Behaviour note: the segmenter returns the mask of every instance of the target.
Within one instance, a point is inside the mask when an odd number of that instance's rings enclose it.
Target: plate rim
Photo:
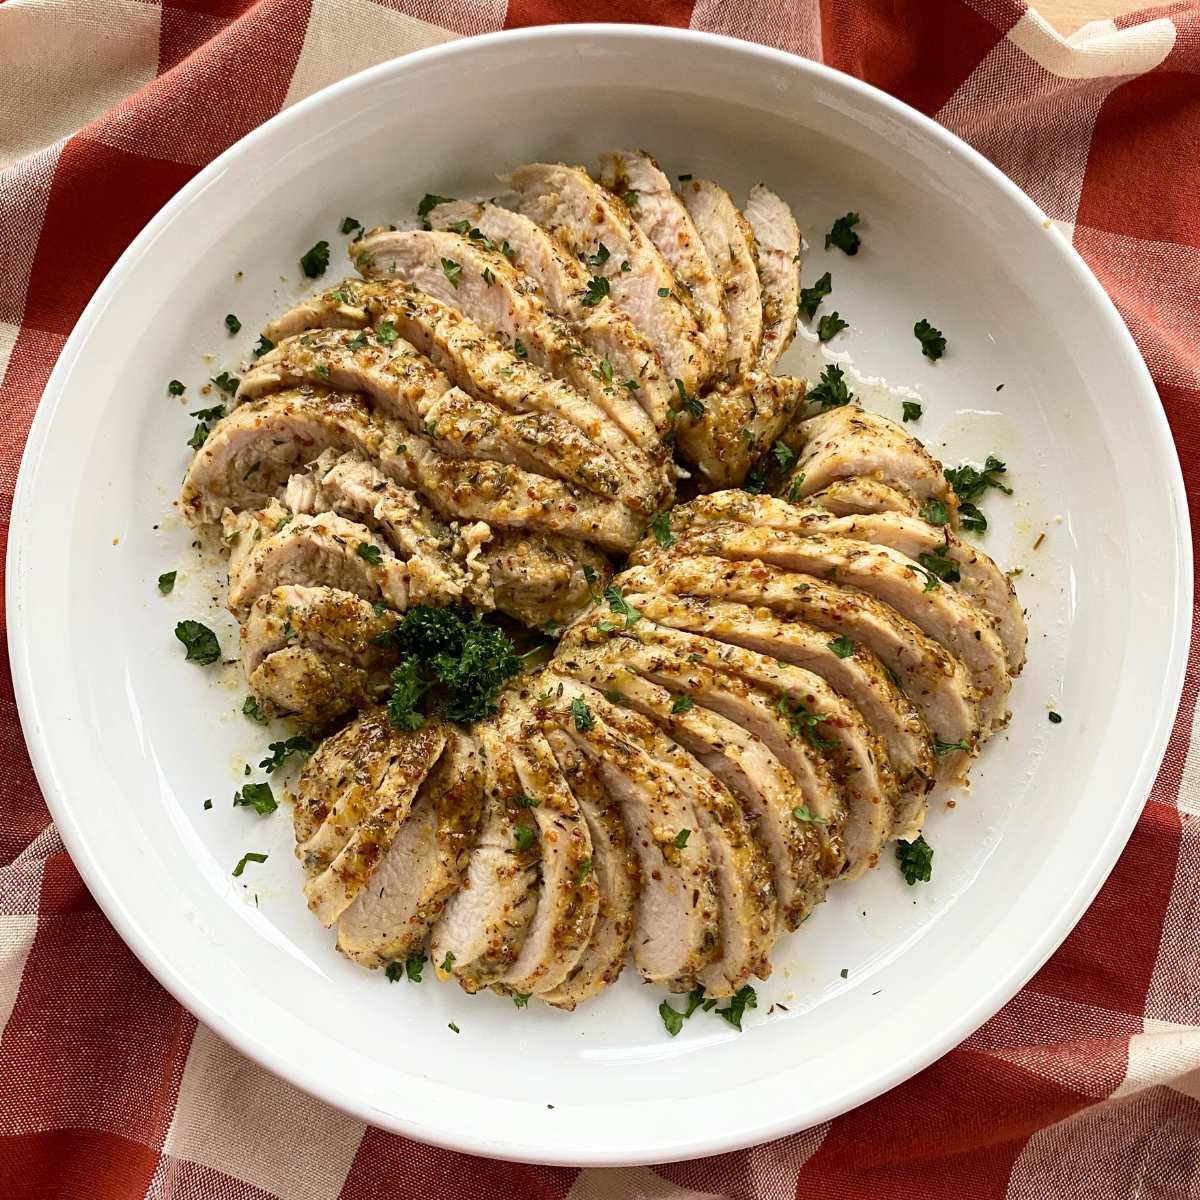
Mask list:
[[[237,1026],[180,975],[169,952],[147,938],[79,830],[37,721],[36,686],[25,629],[29,590],[20,573],[22,547],[34,529],[32,505],[35,480],[55,411],[61,402],[87,331],[121,286],[127,265],[224,169],[226,162],[272,130],[298,120],[333,96],[370,86],[373,81],[462,51],[499,44],[608,39],[614,42],[702,43],[788,69],[849,92],[924,135],[975,172],[1033,222],[1047,223],[1046,215],[1010,178],[970,145],[926,115],[868,83],[800,55],[728,36],[661,26],[587,23],[550,25],[467,37],[401,55],[328,85],[249,131],[198,172],[156,213],[115,262],[78,318],[49,376],[29,430],[14,491],[6,564],[7,631],[13,684],[21,726],[39,787],[68,853],[100,909],[138,960],[181,1005],[249,1058],[290,1083],[370,1124],[443,1148],[506,1160],[569,1166],[619,1166],[672,1161],[727,1152],[770,1141],[829,1120],[887,1092],[951,1051],[1009,1001],[1066,939],[1112,871],[1141,814],[1167,750],[1182,695],[1190,642],[1193,572],[1190,520],[1181,464],[1162,402],[1138,347],[1114,303],[1071,243],[1056,235],[1057,253],[1109,328],[1148,409],[1147,440],[1169,476],[1164,481],[1174,502],[1174,616],[1152,735],[1147,738],[1119,815],[1042,938],[1013,961],[999,983],[964,1009],[957,1021],[845,1094],[810,1109],[804,1118],[784,1117],[753,1130],[665,1146],[652,1157],[622,1150],[530,1156],[518,1146],[510,1153],[474,1132],[432,1129],[409,1118],[366,1108],[342,1082],[310,1076],[299,1061],[284,1057],[256,1035]]]

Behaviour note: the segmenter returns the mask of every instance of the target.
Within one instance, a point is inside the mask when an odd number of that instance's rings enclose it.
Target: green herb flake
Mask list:
[[[275,343],[261,334],[253,349],[253,357],[256,359],[260,358],[274,348]]]
[[[638,204],[638,193],[633,189],[624,191],[619,195],[628,208],[635,208]]]
[[[600,242],[595,253],[586,256],[586,261],[589,266],[598,269],[607,261],[610,256],[610,252],[604,243]]]
[[[625,628],[631,628],[641,617],[641,613],[626,601],[620,588],[615,585],[611,585],[605,589],[603,594],[609,605],[611,611],[625,617]]]
[[[965,752],[969,752],[970,746],[968,742],[964,739],[948,743],[935,739],[933,743],[933,748],[934,754],[938,757],[943,757],[951,753],[959,751]]]
[[[429,687],[420,677],[417,659],[409,658],[392,671],[390,679],[392,690],[386,705],[389,721],[393,727],[401,730],[414,731],[422,726],[425,718],[418,708],[419,702]]]
[[[221,655],[219,642],[214,632],[206,626],[194,620],[184,620],[175,625],[175,635],[186,649],[186,661],[193,662],[202,665],[209,665],[218,661]]]
[[[444,973],[450,973],[454,964],[456,957],[452,951],[448,951],[440,965],[439,970]]]
[[[1062,723],[1063,717],[1057,712],[1052,710],[1047,713],[1050,723],[1057,725]]]
[[[670,510],[665,510],[656,515],[650,526],[651,532],[660,547],[667,548],[677,541],[676,535],[672,532],[670,522]]]
[[[523,993],[515,990],[511,995],[515,1007],[519,1009],[526,1008],[533,993]]]
[[[947,524],[949,520],[948,510],[944,502],[938,499],[929,499],[922,504],[919,511],[921,518],[931,525],[943,526]]]
[[[582,698],[576,697],[570,702],[570,713],[576,730],[580,732],[586,732],[594,728],[595,719],[589,708]]]
[[[757,1008],[757,997],[755,989],[749,985],[745,985],[730,1000],[727,1005],[716,1010],[719,1016],[740,1032],[742,1031],[742,1021],[746,1010]]]
[[[328,267],[330,256],[330,247],[327,241],[319,241],[300,258],[300,265],[303,272],[308,278],[316,278],[324,274]]]
[[[691,832],[687,827],[678,831],[671,844],[677,849],[681,849],[686,846]]]
[[[670,297],[671,293],[670,287],[660,287],[657,291],[657,295],[662,298]]]
[[[445,276],[454,288],[458,289],[462,269],[461,264],[454,260],[442,257],[441,262],[442,270]]]
[[[604,276],[596,275],[589,280],[586,291],[581,295],[580,302],[584,307],[595,307],[610,294],[610,281]]]
[[[358,219],[351,216],[347,216],[342,219],[339,230],[342,235],[356,235],[356,232],[362,232],[364,228],[362,224]]]
[[[922,318],[914,326],[914,333],[921,345],[923,355],[933,361],[940,359],[946,351],[946,341],[940,330],[933,327],[926,319]]]
[[[959,508],[959,520],[963,529],[971,532],[982,533],[986,532],[988,525],[986,517],[978,507],[971,503],[963,501]]]
[[[844,251],[847,255],[852,256],[857,254],[861,244],[861,239],[854,229],[860,222],[859,213],[849,212],[836,220],[830,232],[825,235],[824,245],[826,250],[834,246]]]
[[[490,267],[485,267],[482,272],[481,276],[488,287],[494,286],[495,276]]]
[[[820,404],[824,409],[841,406],[850,403],[854,397],[845,382],[845,375],[843,369],[835,364],[830,364],[823,370],[818,383],[807,390],[807,400]]]
[[[944,543],[940,552],[923,553],[918,556],[918,562],[928,577],[924,591],[933,591],[937,585],[933,580],[952,584],[960,581],[961,577],[958,564],[955,560],[946,556],[944,552],[947,547]]]
[[[445,197],[430,193],[426,193],[422,198],[417,207],[417,215],[423,221],[427,218],[430,212],[436,207],[443,204],[452,203],[455,198]]]
[[[918,882],[927,882],[931,880],[933,851],[923,836],[919,836],[913,841],[898,840],[896,844],[896,855],[903,875],[908,885],[912,886]]]
[[[797,701],[793,704],[785,694],[776,702],[776,710],[789,721],[789,731],[792,737],[801,736],[815,749],[831,749],[835,743],[820,737],[816,731],[818,726],[829,718],[826,714],[814,714],[809,712],[801,702]]]
[[[693,394],[689,394],[682,380],[675,377],[674,382],[682,409],[690,416],[693,421],[699,421],[704,415],[705,407],[702,401]]]
[[[230,313],[225,316],[224,323],[230,336],[236,335],[243,326],[239,319],[235,314]]]
[[[793,818],[802,823],[824,825],[829,824],[826,818],[818,817],[811,813],[807,805],[802,805],[792,809]]]
[[[213,807],[213,802],[211,798],[205,800],[203,806],[202,806],[205,811],[210,811]]]
[[[853,655],[855,651],[855,643],[843,634],[831,640],[828,644],[828,648],[838,657],[844,659]]]
[[[177,578],[177,571],[173,570],[159,575],[157,582],[157,586],[160,593],[165,596],[172,592]]]
[[[848,322],[842,320],[838,312],[834,311],[821,317],[818,323],[818,337],[821,343],[827,343],[842,330],[848,326]]]
[[[522,824],[516,824],[513,831],[515,844],[519,853],[525,853],[533,849],[537,841],[537,835],[534,827]]]
[[[691,711],[694,707],[694,700],[689,696],[681,694],[675,696],[672,704],[671,711],[674,714],[682,714]]]
[[[515,356],[519,359],[523,360],[528,357],[528,350],[520,338],[514,340],[512,349]]]
[[[577,872],[577,884],[582,885],[591,871],[593,863],[592,862],[592,857],[588,856],[581,860]]]
[[[831,274],[826,271],[811,288],[800,288],[800,295],[799,310],[808,320],[813,317],[822,300],[832,292]]]
[[[167,386],[168,393],[173,396],[179,396],[183,394],[185,390],[185,386],[183,382],[177,379],[171,379]]]
[[[269,815],[277,809],[278,805],[274,797],[269,783],[247,783],[233,796],[233,807],[251,807],[260,815]]]
[[[798,453],[781,440],[777,440],[772,447],[770,453],[781,470],[787,471],[796,460]]]
[[[253,695],[247,695],[244,700],[241,710],[242,714],[251,720],[259,724],[266,724],[268,719],[258,703],[257,698]]]
[[[296,735],[285,740],[269,743],[268,748],[270,755],[259,763],[259,767],[271,774],[280,769],[291,755],[298,754],[307,757],[316,749],[316,745],[309,737],[302,735]]]
[[[382,554],[379,548],[369,543],[359,542],[356,548],[356,554],[370,565],[375,566],[379,566],[382,561]]]
[[[967,464],[954,468],[945,469],[944,475],[961,501],[968,502],[976,500],[989,488],[994,488],[1008,495],[1013,495],[1013,490],[998,477],[1007,471],[1006,463],[989,454],[982,469]]]
[[[268,859],[268,854],[255,852],[248,852],[239,859],[232,872],[233,877],[240,877],[248,863],[265,863]]]
[[[240,378],[232,375],[227,372],[222,372],[217,376],[211,378],[210,382],[226,393],[231,395],[235,393],[240,383]],[[207,410],[211,412],[215,410]]]
[[[665,1029],[671,1037],[675,1037],[682,1030],[685,1018],[683,1013],[673,1007],[665,998],[659,1005],[659,1013]]]
[[[803,498],[802,491],[806,477],[806,473],[802,472],[798,472],[793,478],[787,494],[787,499],[793,503],[797,503]]]
[[[448,1029],[457,1034],[461,1033],[459,1026],[455,1022],[451,1021],[448,1024]]]
[[[923,409],[921,404],[913,401],[906,400],[902,402],[902,420],[905,422],[914,422],[920,419],[923,414]]]
[[[390,320],[385,319],[378,322],[374,331],[376,340],[382,345],[387,346],[391,346],[398,340],[399,334],[395,326]]]

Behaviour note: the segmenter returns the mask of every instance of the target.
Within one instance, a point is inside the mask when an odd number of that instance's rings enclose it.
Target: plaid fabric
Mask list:
[[[327,1108],[244,1059],[183,1011],[138,964],[102,917],[67,857],[38,792],[20,733],[7,669],[0,674],[0,761],[5,769],[0,831],[0,1197],[359,1200],[388,1195],[542,1197],[836,1197],[1184,1198],[1200,1194],[1200,754],[1193,749],[1200,659],[1193,650],[1180,712],[1162,771],[1129,846],[1105,888],[1063,947],[1018,997],[963,1045],[901,1088],[829,1124],[754,1150],[664,1167],[581,1172],[486,1162],[410,1143]],[[556,0],[10,0],[6,0],[0,3],[0,510],[6,528],[24,435],[54,361],[82,307],[122,249],[157,209],[209,159],[284,106],[361,67],[455,36],[586,16],[679,25],[731,34],[811,56],[874,83],[938,119],[992,158],[1065,229],[1119,306],[1149,363],[1180,447],[1191,504],[1198,505],[1200,432],[1200,5],[1192,1],[1088,27],[1066,42],[1016,0],[622,0],[591,10]]]

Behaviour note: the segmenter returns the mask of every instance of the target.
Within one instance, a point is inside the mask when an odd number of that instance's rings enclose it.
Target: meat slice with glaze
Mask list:
[[[801,258],[801,235],[790,208],[780,197],[760,183],[752,188],[743,215],[752,232],[762,297],[762,338],[756,366],[765,371],[771,371],[790,344],[794,335],[798,313]]]
[[[722,304],[722,293],[712,262],[686,208],[655,160],[646,152],[638,150],[615,150],[601,155],[599,181],[610,192],[624,198],[637,224],[658,250],[687,295],[713,362],[724,363],[728,339],[728,332]]]
[[[550,163],[534,163],[518,168],[503,179],[518,193],[518,210],[557,237],[576,258],[594,264],[595,277],[606,282],[598,286],[628,318],[654,348],[669,379],[679,379],[690,394],[700,390],[709,378],[713,362],[706,339],[699,329],[689,301],[663,257],[638,226],[625,202],[600,186],[582,168]],[[601,245],[608,255],[601,258]]]
[[[479,744],[472,735],[458,728],[438,762],[422,784],[409,812],[365,887],[337,920],[337,947],[347,957],[367,967],[379,967],[420,953],[430,927],[441,913],[449,897],[460,887],[481,817],[485,777]]]

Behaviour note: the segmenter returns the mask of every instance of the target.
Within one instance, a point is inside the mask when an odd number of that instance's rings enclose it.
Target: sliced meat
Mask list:
[[[582,168],[536,162],[519,168],[504,179],[518,193],[518,210],[557,237],[576,258],[595,265],[596,277],[608,282],[604,291],[655,349],[668,379],[679,379],[690,394],[699,390],[708,379],[713,360],[706,340],[698,328],[691,304],[662,256],[638,226],[625,202],[597,184]]]
[[[890,547],[823,533],[807,536],[784,529],[752,527],[736,522],[723,522],[686,533],[675,549],[680,554],[712,554],[724,558],[765,563],[861,590],[908,620],[966,666],[977,693],[984,736],[1007,723],[1007,698],[1011,683],[1003,646],[989,621],[963,595],[942,582],[938,572],[949,570],[938,554],[919,562]]]
[[[684,529],[732,521],[760,529],[772,529],[808,535],[831,535],[883,545],[920,564],[923,554],[952,561],[961,579],[946,582],[975,605],[994,627],[1002,642],[1010,673],[1017,674],[1023,665],[1027,635],[1023,612],[1008,577],[984,552],[962,541],[949,528],[894,512],[837,517],[830,513],[798,507],[777,498],[732,490],[703,496],[671,510],[670,525],[677,537]]]
[[[836,480],[805,498],[807,503],[821,508],[835,516],[887,512],[892,511],[915,518],[919,513],[919,505],[912,496],[896,487],[868,477]],[[803,487],[804,477],[801,473],[792,476],[785,494],[791,499],[799,499],[798,493]]]
[[[697,596],[675,596],[655,586],[652,591],[638,591],[627,585],[626,597],[653,623],[706,636],[806,669],[823,679],[861,713],[866,722],[884,744],[902,794],[925,793],[934,775],[932,740],[919,710],[890,678],[882,664],[861,646],[844,658],[830,647],[830,634],[804,622],[782,618],[762,608]],[[629,571],[622,577],[630,584]],[[739,673],[747,674],[739,664]]]
[[[504,256],[456,234],[438,231],[386,231],[370,235],[351,248],[358,251],[356,260],[367,279],[400,278],[444,304],[452,306],[485,329],[506,339],[515,354],[562,378],[601,409],[645,452],[653,457],[659,447],[661,431],[644,410],[635,390],[623,386],[623,378],[605,368],[602,358],[589,350],[572,326],[548,312],[535,280],[515,270]]]
[[[798,313],[801,260],[801,235],[790,208],[780,197],[760,183],[752,188],[744,213],[745,220],[752,231],[762,298],[762,338],[757,365],[763,371],[770,372],[790,344],[794,335]]]
[[[822,839],[826,822],[840,824],[840,804],[828,785],[819,795],[831,806],[828,818],[819,808],[811,808],[797,780],[756,734],[704,704],[710,693],[691,664],[664,647],[642,648],[632,637],[614,636],[610,642],[573,648],[557,657],[554,666],[621,698],[621,702],[653,720],[737,797],[768,857],[780,928],[795,929],[824,891],[821,857],[836,845],[839,860],[831,875],[840,870],[840,835]],[[814,819],[797,819],[796,813],[811,813]]]
[[[617,150],[601,154],[599,181],[608,191],[624,198],[637,224],[658,250],[689,299],[700,329],[705,336],[712,362],[724,363],[728,340],[728,332],[722,304],[722,291],[712,263],[689,213],[655,160],[643,151]]]
[[[837,480],[869,477],[921,500],[936,499],[946,505],[952,524],[956,523],[958,502],[943,473],[942,467],[917,440],[894,421],[851,405],[843,405],[803,421],[796,429],[804,441],[791,478],[781,490],[790,499],[804,498],[821,491]],[[804,479],[793,489],[793,483],[800,474]]]
[[[495,534],[479,555],[480,566],[486,571],[493,593],[495,607],[533,628],[566,624],[590,603],[595,588],[605,586],[611,570],[608,560],[594,548],[576,540],[520,530],[504,530]]]
[[[803,407],[807,386],[805,380],[755,371],[731,381],[721,381],[676,419],[676,439],[686,458],[698,467],[704,488],[725,488],[743,481],[755,460],[770,448],[779,434]]]
[[[291,310],[268,328],[268,336],[280,337],[323,326],[360,330],[386,317],[401,336],[413,344],[465,392],[515,413],[542,412],[559,415],[611,454],[620,457],[647,509],[656,511],[671,483],[665,471],[667,455],[651,420],[641,411],[630,390],[642,396],[650,387],[624,388],[624,396],[612,396],[622,413],[632,413],[634,433],[627,433],[621,421],[565,380],[557,379],[486,332],[483,326],[400,279],[371,282],[350,279]],[[524,301],[519,294],[513,301],[524,310]],[[607,382],[591,377],[591,388]],[[617,382],[626,377],[613,369]],[[605,374],[602,361],[596,368]]]
[[[297,813],[303,804],[310,818],[326,803],[329,811],[313,834],[295,848],[309,876],[305,888],[310,910],[329,928],[366,885],[376,865],[387,852],[398,828],[406,817],[418,788],[441,754],[452,732],[442,724],[430,721],[415,732],[399,732],[390,726],[385,709],[366,711],[339,734],[323,743],[306,766],[298,788]],[[329,778],[306,789],[304,781],[315,773],[328,774]]]
[[[428,216],[434,228],[482,236],[487,243],[503,246],[508,261],[537,282],[549,310],[570,321],[580,340],[595,354],[619,382],[630,381],[642,407],[659,428],[665,428],[674,393],[672,382],[664,374],[654,347],[624,311],[589,287],[593,272],[587,265],[571,256],[562,243],[525,215],[495,205],[455,201],[436,207]],[[609,257],[607,246],[595,256],[604,262]]]
[[[420,952],[430,928],[463,879],[480,820],[486,778],[479,745],[472,735],[457,729],[445,751],[420,788],[411,809],[365,887],[337,921],[337,946],[347,957],[367,967],[381,967]]]
[[[439,977],[453,976],[470,993],[499,980],[517,958],[526,939],[538,900],[537,840],[526,809],[517,804],[522,789],[510,760],[508,748],[493,722],[475,729],[487,768],[485,799],[478,837],[472,848],[462,886],[448,901],[431,931],[430,953]],[[532,831],[527,836],[516,833],[522,827]]]
[[[373,601],[381,599],[399,611],[408,607],[407,565],[385,548],[367,527],[330,513],[309,516],[301,514],[280,518],[281,504],[268,509],[228,516],[224,523],[224,537],[230,551],[227,607],[242,620],[259,597],[285,584],[332,587]]]
[[[637,859],[628,840],[618,804],[604,787],[596,760],[579,750],[561,729],[550,728],[545,735],[586,821],[592,846],[591,872],[599,892],[597,916],[590,937],[572,971],[557,987],[538,993],[547,1004],[570,1010],[614,981],[623,969],[636,921],[639,877]]]
[[[377,614],[371,605],[357,596],[331,588],[290,585],[272,590],[256,599],[241,630],[241,657],[250,688],[268,715],[293,714],[308,725],[322,725],[345,712],[376,700],[388,686],[388,678],[397,656],[377,641],[390,628],[393,618]]]
[[[719,904],[712,859],[693,804],[659,762],[636,742],[620,734],[621,712],[596,690],[550,671],[542,675],[546,700],[542,719],[556,722],[597,765],[606,790],[616,798],[638,858],[642,884],[633,949],[634,963],[645,979],[679,991],[691,990],[701,970],[720,952]],[[685,829],[689,831],[681,846],[676,844]]]
[[[355,450],[369,458],[377,453],[386,429],[358,395],[303,388],[272,395],[241,405],[219,422],[191,462],[183,485],[181,503],[186,518],[197,523],[216,521],[227,508],[238,510],[263,506],[280,491],[295,471],[327,449]]]
[[[529,808],[537,832],[539,856],[538,904],[519,955],[500,979],[497,986],[518,993],[552,991],[564,982],[576,965],[591,936],[599,905],[599,887],[592,873],[593,860],[591,838],[585,818],[535,720],[512,720],[512,709],[500,725],[509,741],[513,763],[525,802],[536,801]]]
[[[446,518],[486,521],[489,527],[530,529],[592,542],[614,552],[624,552],[635,542],[645,522],[624,505],[584,491],[567,482],[530,473],[509,464],[490,461],[466,461],[439,454],[423,435],[415,435],[392,425],[382,440],[376,457],[382,469],[393,481],[417,491]]]
[[[637,567],[617,578],[627,591],[643,591],[643,579],[676,594],[688,594],[752,605],[797,618],[825,632],[832,640],[845,635],[853,649],[847,660],[861,649],[879,660],[922,714],[936,744],[947,747],[964,742],[967,751],[945,749],[938,761],[938,778],[948,782],[957,780],[968,764],[980,734],[976,689],[962,663],[908,620],[874,597],[806,575],[793,574],[759,562],[735,562],[719,558],[672,558],[653,567],[648,577],[639,575],[648,568]]]
[[[725,190],[711,182],[693,179],[682,184],[682,198],[706,249],[720,285],[728,338],[724,368],[725,377],[732,380],[752,370],[760,360],[763,337],[762,290],[758,274],[752,230]]]

